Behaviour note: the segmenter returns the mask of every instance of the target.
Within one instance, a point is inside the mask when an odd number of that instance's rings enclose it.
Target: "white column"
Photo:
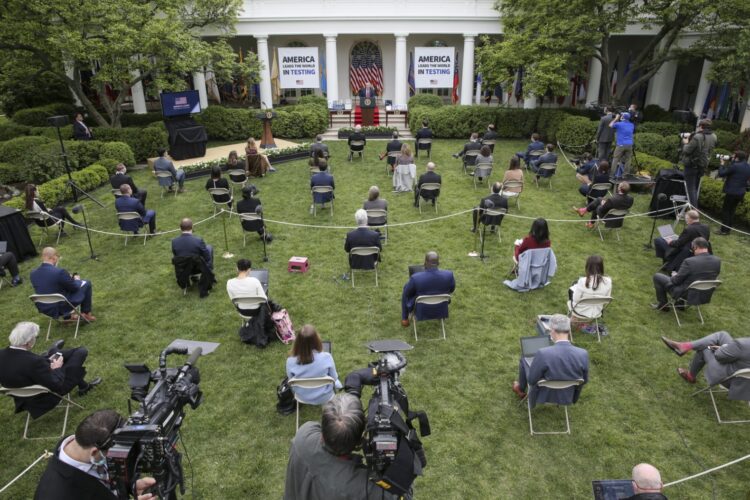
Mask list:
[[[537,106],[537,98],[534,94],[530,96],[524,98],[523,103],[523,109],[535,109]]]
[[[701,74],[696,94],[693,110],[696,116],[700,117],[703,110],[703,107],[710,88],[710,81],[708,81],[707,77],[713,63],[708,60],[704,60]]]
[[[266,107],[271,108],[273,107],[273,102],[271,84],[271,77],[270,72],[272,63],[269,59],[268,44],[268,35],[255,35],[257,42],[257,54],[262,67],[260,74],[260,98],[262,103],[265,103]]]
[[[470,105],[472,102],[474,75],[474,58],[475,38],[478,34],[464,34],[464,41],[463,62],[461,80],[461,88],[460,105]]]
[[[338,72],[337,49],[337,34],[324,34],[326,45],[326,69],[327,99],[330,100],[339,100],[338,85]]]
[[[670,60],[663,63],[657,72],[650,80],[647,92],[645,105],[650,105],[655,104],[666,110],[670,108],[672,94],[677,68],[677,60]]]
[[[481,80],[477,81],[475,96],[475,104],[479,105],[482,101],[482,82]]]
[[[205,74],[203,70],[192,73],[194,88],[199,92],[199,97],[201,109],[206,109],[208,106],[208,100],[206,88]]]
[[[601,84],[602,68],[601,61],[593,56],[589,64],[589,69],[586,93],[586,105],[588,106],[594,103],[598,102]]]
[[[145,96],[142,81],[139,80],[136,84],[131,87],[131,94],[134,114],[146,114],[147,112]],[[134,78],[138,78],[140,75],[140,70],[134,70],[131,74]]]
[[[407,74],[408,70],[407,53],[407,46],[406,39],[409,33],[395,33],[396,40],[395,55],[395,84],[394,105],[407,105]]]

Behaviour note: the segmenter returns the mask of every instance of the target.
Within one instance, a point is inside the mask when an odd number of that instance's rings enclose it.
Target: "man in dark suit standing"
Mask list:
[[[368,228],[368,219],[366,210],[360,209],[355,212],[355,219],[358,227],[347,233],[344,248],[346,252],[350,252],[352,248],[359,247],[376,247],[382,250],[382,245],[380,239],[380,233]],[[350,267],[354,269],[374,269],[377,257],[374,255],[366,256],[350,255],[349,258]]]
[[[88,352],[84,347],[62,350],[65,341],[57,341],[49,351],[42,355],[36,354],[31,351],[34,346],[39,333],[39,325],[32,322],[20,322],[14,327],[9,336],[10,347],[0,350],[0,385],[11,388],[19,388],[40,384],[56,394],[44,394],[28,398],[15,398],[16,412],[28,411],[32,418],[37,418],[54,408],[60,401],[58,396],[66,396],[75,386],[79,388],[78,394],[82,396],[101,383],[102,378],[96,378],[87,383],[84,378],[86,373],[84,365]]]
[[[38,500],[107,500],[124,499],[111,486],[106,455],[113,443],[112,436],[113,432],[125,423],[125,419],[113,410],[99,410],[84,419],[78,426],[74,435],[65,438],[59,442],[48,462],[47,467],[40,480],[34,498]],[[133,497],[139,500],[154,500],[158,497],[144,491],[156,484],[156,479],[149,477],[136,480]]]
[[[322,151],[325,159],[329,158],[329,150],[327,145],[323,143],[323,138],[320,134],[316,136],[315,142],[311,145],[310,150],[310,156],[313,158],[317,156],[317,151]]]
[[[653,308],[668,313],[667,300],[667,292],[675,299],[685,299],[689,297],[683,297],[688,288],[694,281],[705,280],[716,280],[720,272],[721,260],[717,257],[710,254],[707,240],[701,237],[693,239],[691,245],[694,256],[684,260],[677,272],[672,272],[671,276],[667,276],[661,273],[654,274],[653,281],[656,293],[656,304],[651,304]],[[711,294],[713,291],[697,291],[694,293],[705,294]]]
[[[496,216],[485,215],[486,209],[503,209],[507,210],[508,206],[507,199],[500,195],[502,188],[502,182],[496,182],[492,185],[491,194],[481,199],[478,207],[475,207],[472,214],[473,224],[471,231],[476,232],[479,218],[481,217],[482,222],[487,225],[492,225],[492,228],[501,224],[503,217],[502,215]]]
[[[256,196],[259,192],[258,188],[253,184],[249,184],[242,188],[242,200],[238,202],[236,209],[239,214],[248,213],[258,213],[258,208],[262,214],[262,207],[261,200]],[[271,233],[266,231],[263,220],[242,220],[241,223],[244,231],[256,231],[262,239],[265,236],[266,243],[270,243],[273,239]]]
[[[746,191],[748,190],[750,177],[750,166],[747,161],[747,154],[743,151],[738,150],[734,152],[731,165],[727,166],[726,161],[722,158],[718,176],[725,179],[723,188],[724,196],[724,200],[722,210],[722,227],[715,233],[721,235],[729,235],[732,226],[735,212],[738,205],[743,201]]]
[[[372,83],[368,81],[365,85],[365,87],[361,88],[358,93],[360,99],[371,98],[377,98],[377,90],[373,87]]]
[[[136,198],[145,206],[147,194],[147,190],[143,189],[139,190],[130,176],[128,176],[126,166],[122,163],[117,165],[115,174],[110,177],[110,182],[113,189],[119,189],[122,184],[127,184],[131,187],[132,195]]]
[[[350,151],[348,158],[349,161],[351,161],[353,157],[353,152],[357,152],[361,158],[364,149],[366,145],[366,137],[364,133],[362,133],[361,125],[356,125],[354,129],[354,133],[350,135],[347,141]],[[360,141],[364,144],[360,145],[352,146],[353,141]]]
[[[425,254],[424,271],[413,274],[403,288],[402,297],[402,326],[409,327],[409,315],[413,310],[418,321],[434,319],[448,318],[448,303],[431,305],[427,304],[420,304],[415,308],[415,301],[418,296],[427,295],[452,294],[455,289],[455,279],[452,271],[439,269],[439,257],[437,252],[431,251]]]
[[[90,281],[81,279],[78,275],[72,275],[65,270],[57,267],[60,257],[56,249],[52,247],[47,247],[42,250],[42,263],[38,268],[31,272],[30,278],[36,294],[63,294],[72,305],[81,305],[81,316],[89,322],[97,320],[91,313],[92,305],[92,285]],[[77,319],[66,303],[48,304],[36,303],[37,309],[44,314],[56,318],[62,316],[66,319]]]
[[[320,171],[311,176],[310,183],[311,188],[318,186],[329,186],[335,190],[335,183],[334,178],[331,174],[327,172],[327,165],[320,164],[319,169]],[[330,202],[335,198],[333,191],[326,193],[321,193],[313,192],[313,203],[323,204]],[[310,211],[312,214],[313,208],[311,205]]]
[[[125,212],[135,212],[141,215],[141,219],[123,220],[119,221],[120,228],[124,231],[128,231],[137,234],[145,222],[149,225],[149,232],[153,235],[156,231],[156,224],[155,220],[156,214],[154,210],[146,210],[141,202],[132,196],[132,189],[127,183],[120,186],[121,196],[115,200],[115,206],[118,213]]]
[[[632,206],[635,200],[629,195],[630,187],[629,183],[623,181],[618,184],[616,192],[613,196],[606,198],[601,197],[593,199],[586,207],[578,208],[574,206],[573,209],[582,217],[589,212],[591,213],[591,222],[587,223],[587,227],[592,228],[596,219],[603,219],[610,210],[629,210]]]
[[[494,123],[490,123],[487,128],[481,140],[481,143],[483,146],[485,141],[496,141],[499,136],[496,131]],[[488,145],[490,148],[491,152],[494,152],[494,148],[495,144],[493,143]]]
[[[93,135],[92,130],[86,126],[83,120],[83,117],[81,113],[77,113],[74,120],[73,127],[73,135],[74,139],[79,140],[93,140]]]
[[[469,142],[465,143],[461,151],[452,155],[455,158],[464,158],[464,162],[468,165],[474,165],[475,163],[476,156],[465,157],[467,152],[473,150],[480,151],[482,146],[479,140],[479,134],[475,132],[470,135]]]
[[[540,349],[536,352],[530,365],[522,355],[519,365],[519,379],[513,382],[512,389],[520,398],[524,398],[529,392],[529,403],[532,408],[537,404],[542,404],[547,402],[562,405],[572,404],[578,401],[583,385],[588,382],[589,362],[587,350],[573,346],[569,341],[570,329],[570,319],[562,314],[555,314],[550,319],[550,335],[554,345]],[[563,390],[553,390],[546,388],[538,388],[537,383],[542,379],[547,380],[566,381],[583,380],[583,384]]]
[[[604,116],[600,119],[595,138],[597,145],[597,159],[602,160],[608,160],[611,145],[614,140],[615,136],[614,130],[609,126],[611,121],[614,119],[614,116],[609,108],[605,106],[604,111]]]
[[[207,245],[203,239],[192,234],[193,230],[193,224],[191,218],[183,218],[180,224],[181,235],[173,239],[171,244],[174,257],[193,256],[200,256],[204,261],[209,269],[213,269],[213,249],[212,245]]]
[[[690,245],[695,238],[700,237],[710,240],[710,230],[708,225],[700,223],[699,214],[696,210],[688,210],[685,215],[685,220],[686,224],[683,230],[677,239],[668,241],[661,237],[654,238],[654,244],[656,256],[661,258],[665,264],[663,270],[670,272],[678,269],[685,259],[690,256]]]
[[[415,191],[414,206],[417,207],[419,202],[419,196],[422,196],[425,200],[432,201],[433,205],[435,204],[435,199],[439,196],[440,190],[421,193],[421,185],[428,183],[432,183],[441,184],[441,176],[434,171],[436,167],[435,163],[429,161],[426,166],[427,171],[420,176],[414,190]]]
[[[422,120],[422,126],[417,132],[415,138],[415,157],[419,158],[419,151],[424,150],[430,152],[432,144],[420,144],[419,139],[433,139],[433,133],[430,128],[427,120]]]

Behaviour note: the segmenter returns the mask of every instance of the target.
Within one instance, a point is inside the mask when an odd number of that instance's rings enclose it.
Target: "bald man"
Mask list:
[[[420,176],[414,190],[415,195],[414,202],[414,206],[417,207],[419,203],[419,198],[422,184],[431,183],[441,184],[441,176],[435,172],[436,166],[435,162],[428,162],[426,166],[426,172]],[[422,196],[425,200],[432,201],[433,205],[435,204],[435,200],[439,194],[439,190],[426,193]]]
[[[413,274],[403,288],[402,297],[402,326],[409,326],[409,314],[415,310],[415,315],[417,320],[448,318],[448,303],[434,305],[421,304],[415,309],[415,301],[417,296],[426,295],[451,294],[455,291],[455,279],[452,271],[439,270],[439,257],[437,252],[431,251],[425,254],[424,271]]]
[[[71,274],[65,270],[57,267],[60,257],[58,251],[52,247],[47,247],[42,250],[42,263],[38,268],[31,272],[30,278],[36,294],[62,294],[74,306],[81,305],[81,316],[89,322],[97,320],[91,313],[92,305],[92,286],[90,281],[83,280],[76,274]],[[44,314],[54,318],[77,319],[77,317],[66,303],[48,304],[36,303],[38,310]]]
[[[632,479],[633,489],[635,494],[625,500],[667,500],[667,497],[662,493],[663,487],[659,471],[652,465],[645,463],[640,463],[633,468],[632,473]]]

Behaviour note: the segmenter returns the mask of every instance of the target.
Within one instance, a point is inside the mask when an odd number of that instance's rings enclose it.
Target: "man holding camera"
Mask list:
[[[616,147],[613,156],[612,166],[615,170],[614,177],[622,177],[623,175],[631,173],[630,168],[630,163],[633,155],[634,139],[634,133],[635,125],[630,121],[631,117],[630,113],[626,112],[621,114],[616,115],[609,124],[609,127],[615,131]],[[624,169],[620,170],[621,161]]]
[[[737,151],[734,152],[730,165],[726,166],[727,160],[724,156],[720,159],[721,166],[717,175],[725,179],[723,190],[725,196],[724,199],[721,216],[722,220],[722,227],[715,233],[721,235],[727,235],[730,233],[736,208],[743,200],[746,192],[748,190],[750,178],[750,166],[747,161],[747,154],[743,151]]]
[[[107,452],[113,443],[112,433],[124,423],[124,419],[114,410],[100,410],[85,418],[78,426],[74,435],[64,438],[58,445],[48,463],[47,468],[41,478],[35,494],[34,500],[103,500],[119,498],[112,484],[107,465]],[[155,478],[142,478],[135,482],[136,492],[134,496],[138,500],[148,500],[158,498],[145,491],[156,484]]]
[[[700,184],[700,180],[709,164],[709,159],[717,141],[717,136],[712,132],[711,127],[712,122],[708,119],[704,119],[699,122],[697,131],[687,138],[683,138],[683,146],[681,156],[681,160],[685,168],[684,172],[686,187],[686,193],[691,206],[698,208],[698,193]]]
[[[368,479],[368,470],[364,465],[361,456],[351,453],[361,444],[366,421],[361,401],[352,394],[337,394],[323,406],[321,422],[306,422],[298,430],[292,442],[286,476],[284,500],[351,500],[372,498],[396,500],[400,497],[387,492]]]

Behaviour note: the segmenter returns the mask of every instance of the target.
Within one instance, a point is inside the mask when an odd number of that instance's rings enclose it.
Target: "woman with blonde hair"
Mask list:
[[[259,152],[255,139],[252,137],[248,138],[245,150],[246,154],[246,165],[247,175],[253,177],[263,177],[270,169],[270,163],[267,157]]]
[[[323,404],[333,397],[335,390],[343,387],[338,377],[333,359],[330,353],[324,352],[321,338],[313,325],[305,324],[300,330],[295,339],[292,349],[286,362],[286,374],[289,379],[298,378],[308,378],[330,376],[335,380],[335,388],[330,385],[314,389],[296,387],[292,388],[304,401],[310,404]]]

